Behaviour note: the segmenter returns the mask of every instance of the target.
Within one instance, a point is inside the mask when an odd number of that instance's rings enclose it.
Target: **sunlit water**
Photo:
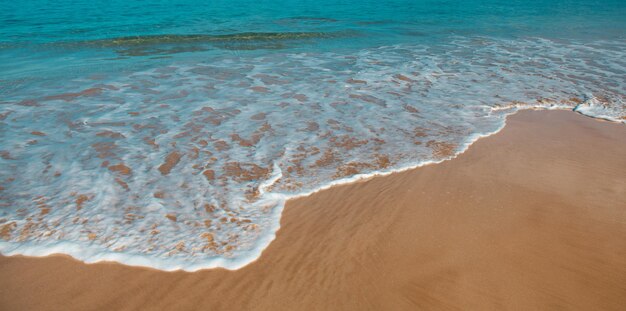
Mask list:
[[[452,158],[478,138],[501,130],[506,116],[522,107],[564,108],[616,122],[626,121],[626,5],[621,1],[371,1],[175,1],[93,3],[86,1],[55,1],[1,2],[0,22],[0,250],[5,254],[41,255],[64,252],[84,261],[112,260],[167,270],[217,267],[238,268],[256,259],[274,237],[285,200],[339,183]]]

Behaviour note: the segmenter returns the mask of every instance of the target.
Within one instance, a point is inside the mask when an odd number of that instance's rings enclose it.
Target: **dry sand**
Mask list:
[[[626,310],[626,126],[598,121],[565,111],[524,111],[509,118],[507,127],[496,135],[480,140],[456,159],[406,172],[334,188],[288,203],[277,238],[256,262],[238,271],[212,270],[190,273],[170,273],[106,263],[86,265],[62,256],[44,258],[0,257],[0,310],[422,310],[528,310],[541,309]]]

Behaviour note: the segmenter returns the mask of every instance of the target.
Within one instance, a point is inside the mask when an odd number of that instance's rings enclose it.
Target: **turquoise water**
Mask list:
[[[274,237],[285,200],[336,184],[454,158],[476,139],[502,129],[505,116],[522,108],[571,109],[591,116],[623,123],[626,116],[626,2],[618,1],[323,1],[1,1],[0,20],[0,227],[0,251],[7,254],[43,255],[60,251],[85,261],[111,260],[163,269],[238,268],[256,259]]]
[[[82,74],[86,72],[99,72],[110,66],[137,66],[164,63],[154,58],[165,57],[171,60],[202,59],[200,51],[210,54],[250,54],[250,50],[262,49],[260,53],[283,52],[287,50],[312,51],[345,49],[349,50],[401,43],[434,43],[447,40],[452,36],[491,36],[507,39],[537,37],[554,39],[611,40],[624,39],[626,4],[622,1],[404,1],[235,1],[3,1],[0,16],[0,65],[4,76],[29,78],[32,70],[48,72],[52,75]],[[321,36],[299,39],[295,36],[277,40],[239,40],[235,37],[216,40],[211,36],[226,36],[246,33],[289,34],[294,33],[317,33]],[[207,36],[188,42],[183,38],[168,40],[161,39],[188,35]],[[138,41],[114,42],[114,38],[139,37]]]

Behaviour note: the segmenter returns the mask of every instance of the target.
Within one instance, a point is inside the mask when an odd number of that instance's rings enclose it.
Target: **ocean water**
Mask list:
[[[571,109],[589,116],[626,123],[626,1],[493,1],[326,1],[197,1],[0,1],[0,253],[41,256],[61,252],[87,262],[109,260],[166,270],[216,268],[237,269],[257,259],[275,236],[285,200],[337,184],[451,159],[476,140],[502,129],[507,115],[526,108]]]

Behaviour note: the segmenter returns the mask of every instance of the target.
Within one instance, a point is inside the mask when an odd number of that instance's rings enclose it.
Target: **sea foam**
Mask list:
[[[237,269],[257,259],[275,237],[286,200],[340,184],[439,162],[455,157],[477,139],[501,130],[507,115],[528,108],[571,109],[586,115],[626,123],[625,97],[626,42],[557,42],[536,38],[513,40],[459,37],[443,45],[397,45],[366,49],[353,53],[274,53],[262,56],[223,55],[200,63],[178,63],[150,70],[77,79],[22,89],[0,108],[0,185],[0,253],[39,256],[62,252],[89,263],[105,260],[165,270],[194,270],[218,267]]]

